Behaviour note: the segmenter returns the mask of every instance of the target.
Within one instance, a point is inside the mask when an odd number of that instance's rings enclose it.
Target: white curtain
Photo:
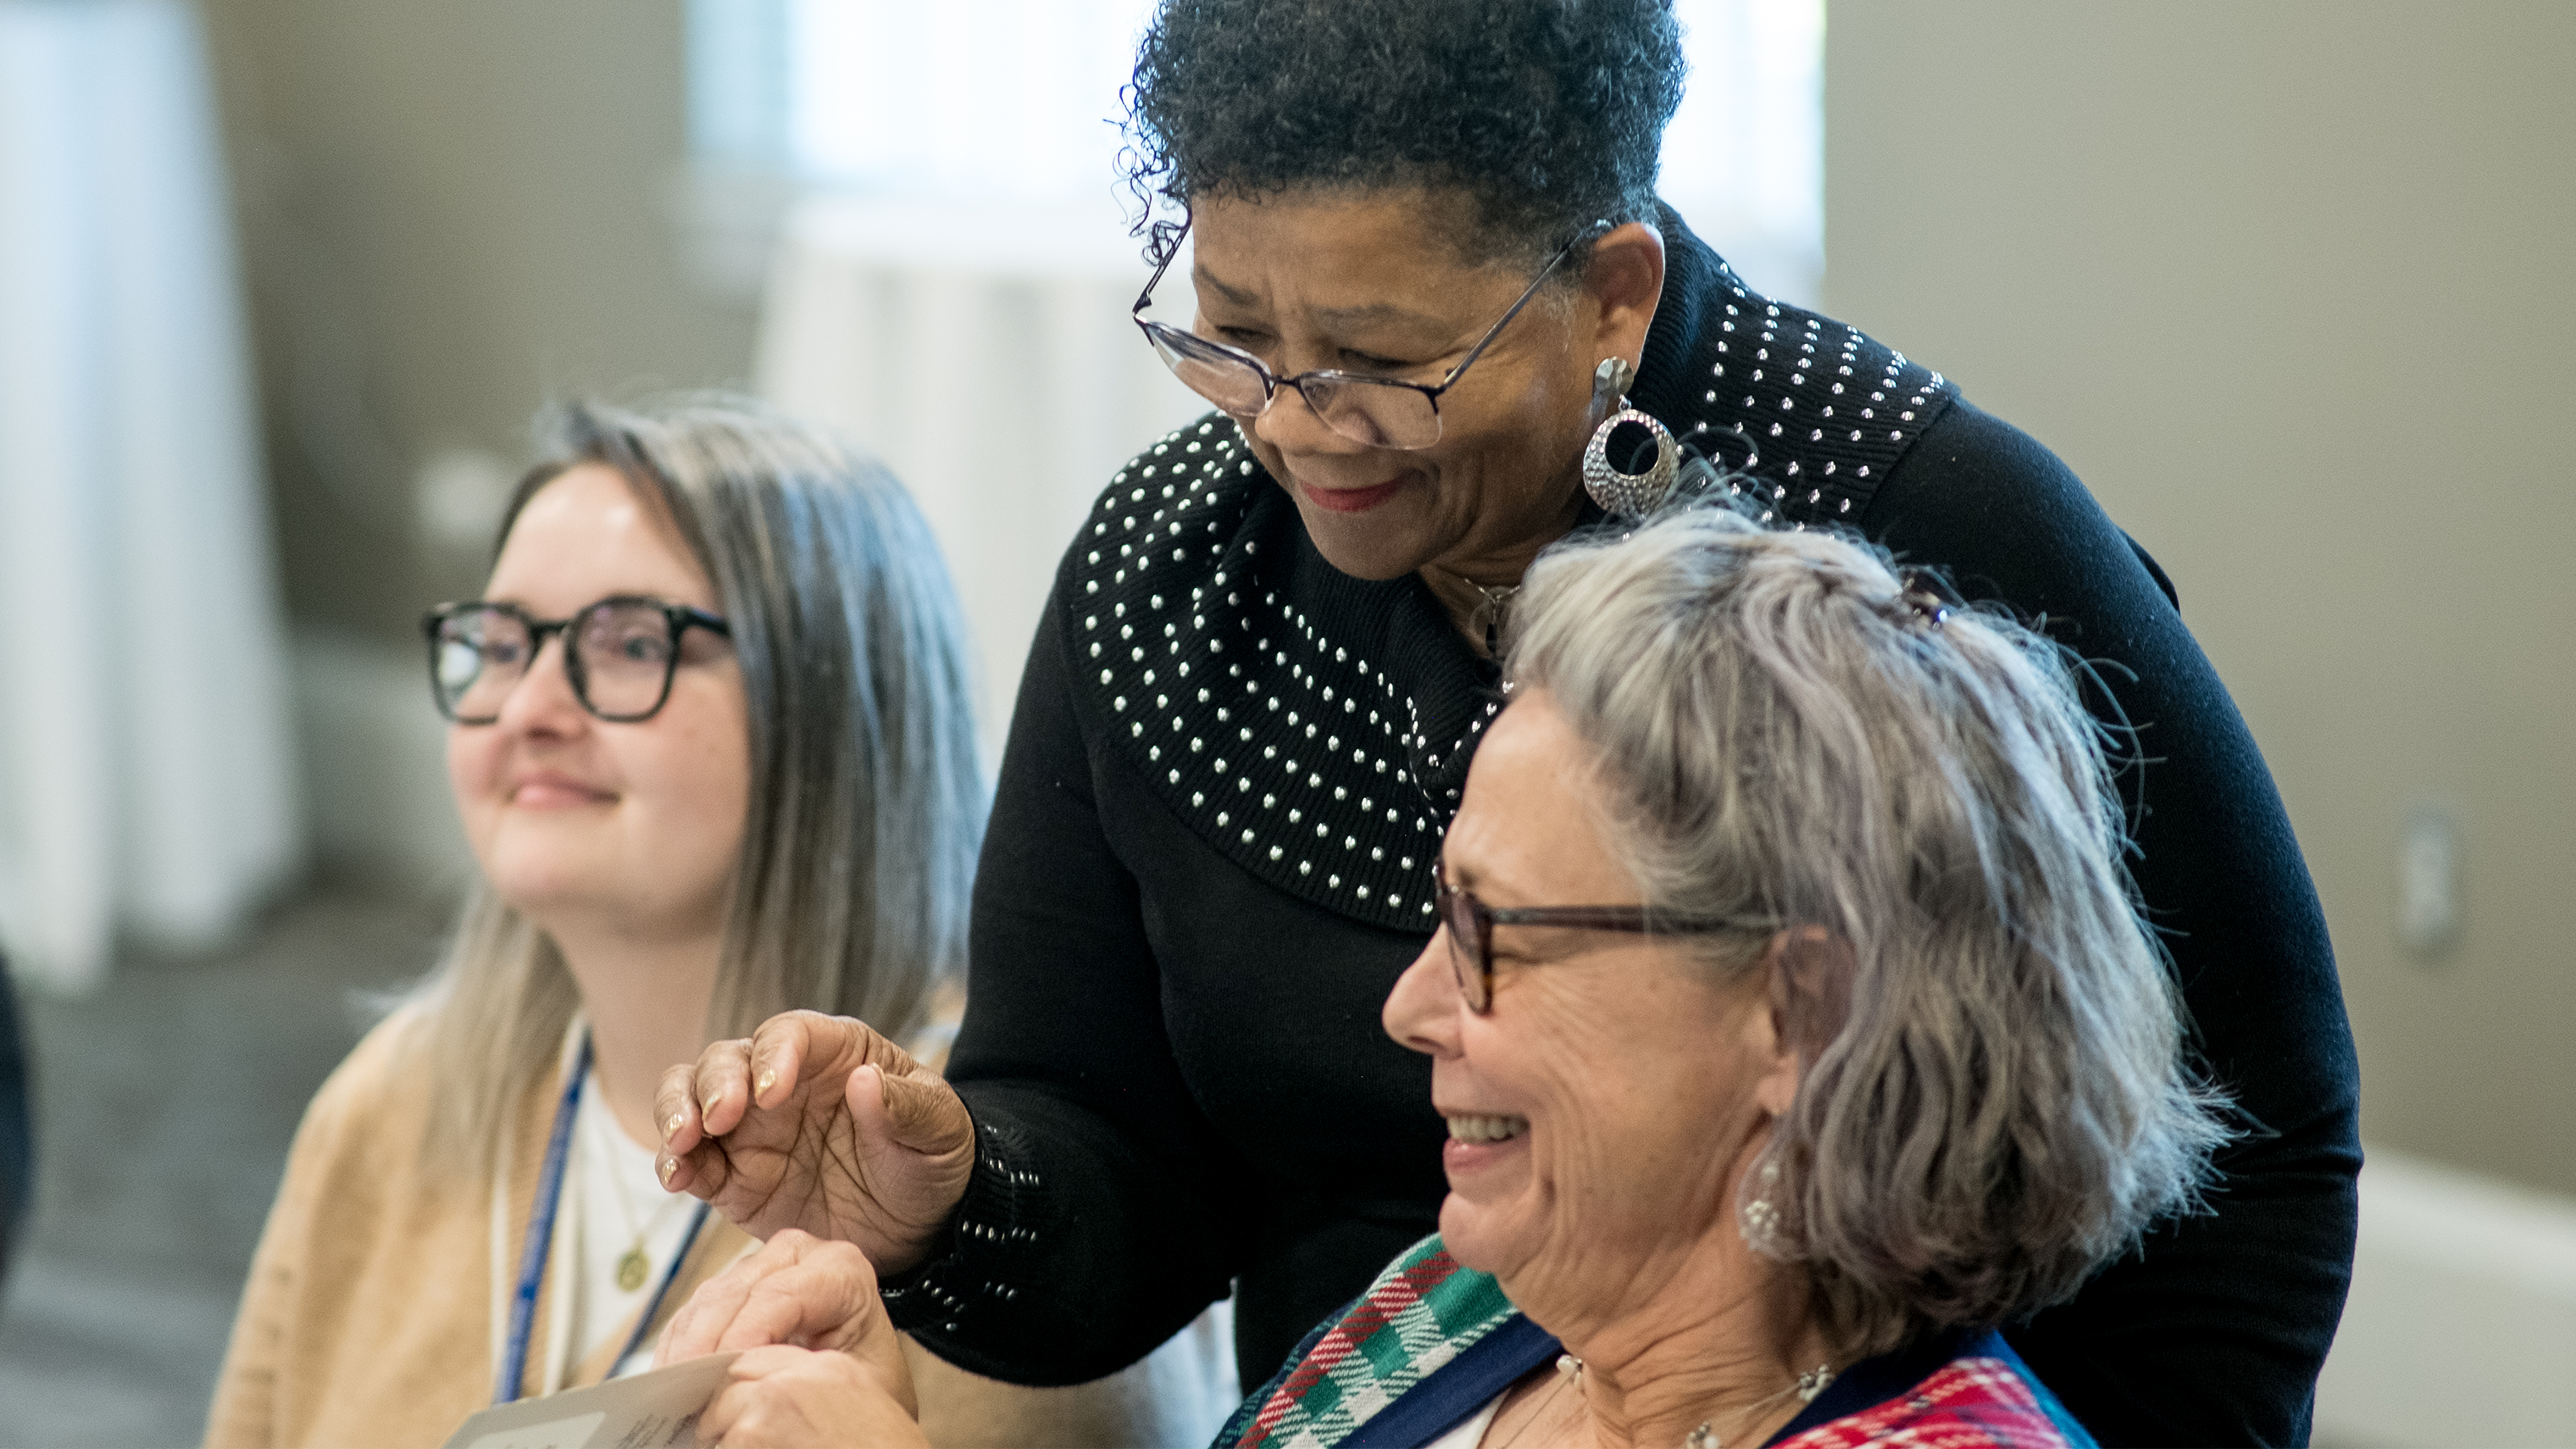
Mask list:
[[[980,660],[979,714],[988,767],[996,763],[1025,654],[1062,551],[1116,468],[1163,433],[1209,409],[1176,381],[1127,318],[1147,271],[1113,204],[994,208],[849,197],[813,197],[789,214],[761,321],[758,365],[760,391],[787,410],[837,428],[886,461],[909,488],[938,537],[961,595]]]
[[[68,990],[97,980],[118,926],[161,941],[199,945],[224,935],[296,864],[300,851],[285,665],[262,491],[251,380],[212,104],[196,20],[178,0],[0,0],[0,935],[22,976]]]

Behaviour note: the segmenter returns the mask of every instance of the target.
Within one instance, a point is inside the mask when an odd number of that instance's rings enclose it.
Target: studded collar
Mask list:
[[[1088,725],[1127,757],[1169,808],[1224,857],[1287,894],[1368,924],[1426,934],[1434,925],[1429,873],[1475,748],[1502,703],[1493,664],[1474,653],[1418,578],[1373,583],[1339,573],[1312,547],[1292,502],[1255,460],[1231,422],[1214,413],[1163,438],[1121,470],[1101,496],[1067,559],[1058,594],[1072,677]],[[1910,443],[1956,395],[1948,381],[1839,323],[1758,296],[1667,210],[1668,278],[1631,400],[1734,471],[1768,515],[1798,526],[1853,521]]]

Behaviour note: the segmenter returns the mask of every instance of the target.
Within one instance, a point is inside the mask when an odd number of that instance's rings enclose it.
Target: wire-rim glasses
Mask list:
[[[1444,876],[1435,874],[1433,886],[1437,915],[1448,934],[1450,959],[1461,996],[1479,1016],[1490,1011],[1493,998],[1493,928],[1498,925],[1522,925],[1651,934],[1714,934],[1733,931],[1770,932],[1776,924],[1767,920],[1681,916],[1642,905],[1497,908],[1486,906],[1469,891],[1451,886]]]
[[[1186,221],[1136,301],[1130,315],[1161,358],[1183,383],[1246,425],[1265,414],[1283,387],[1295,387],[1317,418],[1343,437],[1374,447],[1413,450],[1435,445],[1443,431],[1438,399],[1459,380],[1566,260],[1613,229],[1611,221],[1596,220],[1549,261],[1514,303],[1436,384],[1324,368],[1281,378],[1249,352],[1142,315],[1189,229]]]
[[[651,718],[667,702],[681,656],[682,636],[693,627],[730,639],[730,626],[720,617],[694,607],[643,596],[620,595],[603,599],[562,620],[540,620],[515,604],[477,600],[441,605],[423,617],[434,700],[445,719],[465,726],[495,723],[509,694],[526,675],[550,635],[563,635],[565,673],[578,702],[593,716],[612,723],[637,723]]]

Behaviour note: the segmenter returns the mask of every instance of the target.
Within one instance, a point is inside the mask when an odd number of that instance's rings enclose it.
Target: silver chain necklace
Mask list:
[[[1483,633],[1488,657],[1500,660],[1501,642],[1509,610],[1521,586],[1517,584],[1491,587],[1461,579],[1477,592],[1481,600],[1475,616],[1483,621]]]
[[[1482,639],[1489,657],[1499,661],[1503,634],[1511,606],[1522,585],[1518,583],[1490,586],[1445,568],[1426,566],[1425,574],[1435,571],[1473,591],[1478,600],[1465,619],[1465,628]]]
[[[1820,1364],[1815,1368],[1799,1375],[1791,1384],[1746,1407],[1733,1427],[1740,1430],[1755,1421],[1763,1411],[1792,1394],[1797,1395],[1802,1405],[1811,1404],[1835,1378],[1836,1372],[1830,1364]],[[1703,1421],[1686,1436],[1684,1449],[1723,1449],[1725,1441],[1716,1433],[1712,1421]],[[1557,1387],[1561,1391],[1564,1382],[1579,1378],[1585,1365],[1581,1359],[1569,1353],[1560,1355],[1557,1366],[1564,1378]],[[1539,1416],[1534,1416],[1512,1435],[1514,1443]],[[1553,1391],[1548,1399],[1551,1405],[1555,1396]]]

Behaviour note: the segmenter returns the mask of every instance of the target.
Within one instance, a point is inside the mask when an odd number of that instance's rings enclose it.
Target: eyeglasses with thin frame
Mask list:
[[[1187,221],[1138,298],[1130,314],[1158,354],[1183,383],[1246,425],[1265,414],[1283,387],[1294,387],[1317,417],[1341,436],[1375,447],[1414,450],[1433,446],[1443,433],[1439,402],[1537,294],[1542,284],[1576,252],[1614,229],[1609,220],[1596,220],[1551,259],[1519,298],[1436,384],[1326,368],[1280,378],[1249,352],[1142,316],[1189,227]]]
[[[1493,928],[1498,925],[1523,925],[1650,934],[1713,934],[1732,931],[1771,932],[1778,924],[1767,920],[1679,916],[1640,905],[1496,908],[1486,906],[1467,890],[1452,887],[1444,876],[1435,874],[1433,885],[1437,916],[1447,929],[1453,973],[1462,996],[1472,1011],[1482,1016],[1490,1010],[1493,998]]]
[[[441,605],[423,618],[434,699],[443,717],[462,725],[487,725],[497,721],[507,696],[525,676],[550,635],[563,635],[565,672],[578,702],[593,716],[612,723],[637,723],[653,717],[668,700],[680,658],[683,634],[694,627],[730,639],[730,627],[723,618],[694,607],[643,596],[607,597],[562,620],[540,620],[515,604],[477,600]]]

